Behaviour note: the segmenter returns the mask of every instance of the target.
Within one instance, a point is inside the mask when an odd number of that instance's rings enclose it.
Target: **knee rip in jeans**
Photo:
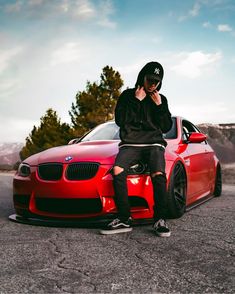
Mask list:
[[[114,166],[113,169],[113,175],[116,176],[120,174],[124,171],[124,168],[118,166]]]
[[[163,172],[159,171],[160,172],[155,172],[151,174],[152,179],[153,178],[157,176],[162,176],[165,174]]]

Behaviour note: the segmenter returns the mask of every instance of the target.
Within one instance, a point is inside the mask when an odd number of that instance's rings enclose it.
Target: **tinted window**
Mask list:
[[[177,138],[177,131],[176,122],[176,118],[174,117],[172,117],[172,127],[167,133],[163,134],[163,137],[166,139],[173,139]]]

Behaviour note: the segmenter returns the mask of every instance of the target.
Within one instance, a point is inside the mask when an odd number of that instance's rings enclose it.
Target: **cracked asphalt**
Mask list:
[[[168,221],[172,231],[171,238],[158,238],[151,232],[151,225],[135,226],[131,233],[106,236],[100,235],[97,228],[67,228],[35,226],[16,223],[8,220],[8,216],[14,213],[12,201],[12,174],[0,174],[0,260],[1,264],[0,273],[0,293],[44,293],[185,293],[235,293],[234,247],[235,201],[235,185],[224,185],[223,194],[220,198],[215,198],[187,212],[182,218]]]

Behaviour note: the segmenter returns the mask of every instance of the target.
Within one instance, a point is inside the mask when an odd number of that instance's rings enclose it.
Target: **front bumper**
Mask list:
[[[14,203],[16,215],[11,216],[11,220],[28,223],[29,221],[36,223],[46,222],[51,222],[55,221],[56,227],[60,222],[68,223],[70,227],[77,222],[81,224],[84,220],[85,224],[90,217],[92,224],[98,219],[102,219],[109,218],[116,214],[116,208],[114,200],[113,179],[109,171],[112,165],[100,165],[98,172],[94,178],[87,180],[72,181],[63,176],[60,180],[54,181],[42,180],[38,175],[36,168],[27,179],[16,175],[14,178],[13,185]],[[151,179],[148,175],[130,175],[127,180],[128,188],[128,192],[130,196],[131,212],[134,219],[152,218],[153,212],[153,203]]]

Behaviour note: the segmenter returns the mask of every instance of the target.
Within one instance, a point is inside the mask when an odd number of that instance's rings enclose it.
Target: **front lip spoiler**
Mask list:
[[[73,219],[69,220],[70,219],[57,219],[47,218],[27,217],[23,217],[17,214],[13,214],[8,217],[8,219],[14,222],[31,225],[43,226],[56,227],[91,227],[89,226],[96,227],[100,227],[103,223],[103,225],[109,223],[111,218],[112,220],[115,216],[114,215],[110,215],[110,217],[105,219],[104,218],[82,219],[77,220]]]
[[[71,220],[65,219],[66,220],[41,218],[31,217],[26,218],[16,214],[13,214],[8,217],[11,221],[24,224],[40,226],[55,227],[63,227],[92,228],[100,228],[105,225],[109,223],[112,220],[118,216],[114,214],[111,214],[105,218],[104,216],[101,218],[79,219],[80,220],[75,219]],[[145,224],[149,224],[153,223],[153,219],[139,219],[137,220],[133,220],[133,225]]]

